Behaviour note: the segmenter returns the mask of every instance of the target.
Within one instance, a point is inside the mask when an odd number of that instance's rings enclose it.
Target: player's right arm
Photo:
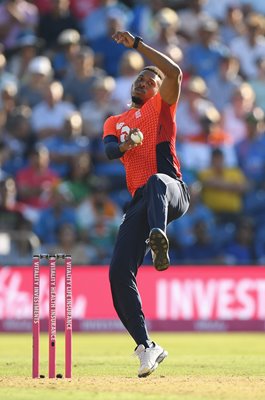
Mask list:
[[[169,57],[153,48],[142,41],[138,42],[137,49],[143,56],[147,58],[162,71],[165,76],[162,83],[159,91],[162,98],[165,102],[171,105],[177,102],[179,98],[181,86],[182,76],[182,72],[180,67],[172,60]],[[112,36],[114,40],[118,43],[122,44],[126,47],[133,48],[135,41],[135,37],[131,33],[126,31],[122,32],[118,31]]]

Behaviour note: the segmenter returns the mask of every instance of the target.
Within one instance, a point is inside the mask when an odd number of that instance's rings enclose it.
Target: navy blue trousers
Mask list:
[[[148,245],[146,241],[152,228],[156,227],[166,231],[166,227],[171,221],[180,217],[187,211],[189,204],[189,194],[186,186],[184,182],[172,178],[164,174],[156,174],[151,176],[145,186],[138,189],[129,205],[122,223],[119,230],[110,266],[110,271],[109,275],[114,307],[121,321],[129,333],[135,341],[137,345],[141,344],[145,344],[147,340],[150,340],[147,329],[140,296],[137,286],[136,277],[138,269],[142,263],[147,250]]]

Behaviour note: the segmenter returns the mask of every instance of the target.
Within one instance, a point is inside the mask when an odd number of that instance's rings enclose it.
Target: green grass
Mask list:
[[[137,378],[138,360],[132,356],[134,344],[128,334],[74,334],[73,363],[73,380],[58,379],[54,380],[44,379],[32,380],[31,375],[31,335],[0,335],[0,399],[7,400],[29,400],[34,399],[55,400],[79,400],[83,399],[110,400],[223,400],[265,400],[265,334],[169,334],[157,333],[151,336],[169,351],[169,356],[152,375],[144,379]],[[47,376],[47,338],[44,334],[41,339],[41,372]],[[62,373],[64,368],[63,361],[63,336],[58,334],[57,347],[57,372]]]

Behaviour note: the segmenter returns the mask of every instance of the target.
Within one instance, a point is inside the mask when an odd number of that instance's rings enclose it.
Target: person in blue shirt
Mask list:
[[[247,218],[242,218],[239,223],[236,229],[234,240],[231,241],[225,248],[225,252],[227,263],[232,264],[250,264],[255,263],[256,258],[255,249],[254,242],[255,244],[254,228],[254,224],[252,220]]]
[[[126,30],[128,27],[132,19],[132,13],[129,8],[122,3],[117,0],[100,0],[100,5],[86,17],[84,19],[82,22],[82,29],[85,40],[89,43],[94,40],[98,39],[99,37],[107,34],[107,19],[110,12],[118,13],[120,15],[122,14],[125,19],[125,24]]]
[[[226,47],[216,40],[216,36],[218,29],[218,24],[213,20],[208,17],[203,20],[199,25],[197,37],[198,37],[198,42],[194,43],[192,42],[190,46],[187,49],[185,56],[185,61],[186,67],[190,73],[201,76],[206,81],[211,77],[217,73],[222,55],[229,50]]]
[[[123,46],[117,46],[115,42],[113,41],[112,36],[115,32],[124,30],[126,24],[125,19],[123,15],[120,11],[116,11],[112,10],[107,15],[106,20],[107,32],[101,35],[95,39],[90,41],[90,47],[94,50],[96,62],[98,66],[107,72],[107,74],[116,77],[119,75],[119,69],[120,61],[123,55],[128,49]]]
[[[251,184],[253,189],[258,189],[263,188],[265,191],[264,175],[265,177],[265,134],[264,113],[261,108],[256,107],[251,112],[247,114],[245,119],[247,130],[247,137],[241,141],[236,146],[236,152],[239,165]]]
[[[71,224],[76,230],[77,226],[77,222],[75,210],[69,203],[67,196],[67,193],[64,192],[62,187],[59,186],[54,188],[51,192],[51,197],[52,205],[49,207],[41,211],[38,219],[33,226],[34,233],[36,233],[40,240],[42,244],[56,244],[58,239],[58,231],[62,225],[67,224]]]
[[[73,159],[76,156],[89,151],[89,141],[87,137],[81,135],[82,125],[82,120],[79,112],[74,111],[67,116],[65,120],[65,123],[61,131],[58,135],[50,137],[43,141],[44,145],[49,149],[51,159],[50,168],[58,174],[62,178],[66,177],[70,171],[70,166]]]

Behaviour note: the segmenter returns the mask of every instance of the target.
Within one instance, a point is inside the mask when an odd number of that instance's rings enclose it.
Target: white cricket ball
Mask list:
[[[140,131],[138,131],[134,133],[131,133],[130,138],[131,136],[132,141],[136,144],[138,144],[142,142],[143,140],[143,133]]]

